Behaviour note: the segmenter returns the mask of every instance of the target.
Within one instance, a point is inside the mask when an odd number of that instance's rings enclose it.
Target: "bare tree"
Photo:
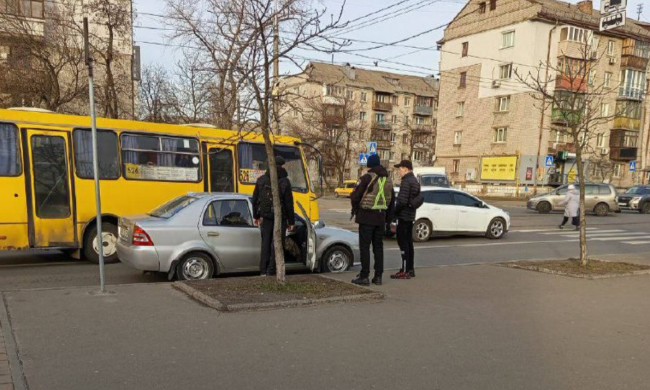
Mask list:
[[[2,106],[23,105],[32,105],[51,110],[77,114],[86,110],[86,104],[80,104],[79,99],[87,95],[86,75],[80,26],[75,21],[75,15],[81,12],[75,0],[62,0],[55,3],[45,2],[46,9],[36,11],[30,8],[29,12],[38,12],[38,15],[26,14],[19,1],[0,2],[0,46],[8,47],[7,62],[0,61],[0,72],[5,76],[0,78],[0,90],[7,97],[0,100]]]
[[[174,114],[176,113],[175,106],[175,100],[172,91],[173,87],[169,74],[164,67],[158,65],[143,67],[142,75],[142,79],[139,84],[138,95],[138,119],[146,121],[164,123],[176,122]]]
[[[299,137],[303,141],[315,146],[321,151],[324,167],[332,169],[336,172],[336,183],[330,183],[330,178],[325,176],[326,185],[330,187],[342,184],[349,169],[355,151],[359,149],[362,143],[362,135],[365,127],[358,117],[359,107],[358,103],[345,97],[321,96],[315,98],[307,97],[300,98],[299,102],[284,112],[287,119],[283,119],[289,134]]]
[[[189,53],[185,53],[181,60],[176,64],[175,77],[172,90],[175,104],[174,106],[178,120],[183,123],[211,122],[218,123],[218,119],[219,115],[213,115],[214,106],[216,105],[213,101],[215,94],[211,73],[202,68],[200,59],[194,56]]]
[[[611,100],[613,91],[603,83],[596,83],[593,71],[601,59],[593,54],[598,48],[593,46],[590,37],[585,37],[584,42],[575,43],[571,55],[561,53],[558,62],[542,63],[536,69],[525,74],[515,70],[516,78],[530,89],[530,93],[538,102],[543,116],[550,108],[552,118],[551,122],[555,124],[552,130],[569,136],[575,148],[577,170],[580,192],[580,261],[583,266],[588,264],[585,212],[585,159],[593,153],[592,142],[598,135],[598,127],[612,120],[614,116],[606,115],[601,111],[602,104]]]

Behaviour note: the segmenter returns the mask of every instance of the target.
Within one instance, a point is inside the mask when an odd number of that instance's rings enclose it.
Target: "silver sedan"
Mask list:
[[[251,201],[249,196],[237,194],[190,193],[174,199],[145,215],[122,217],[119,222],[118,256],[122,262],[138,270],[168,273],[170,279],[206,279],[224,273],[259,271],[261,244],[261,236],[259,228],[253,226]],[[335,272],[344,272],[359,259],[358,234],[342,229],[326,227],[322,222],[311,223],[302,209],[303,217],[296,216],[296,226],[293,232],[289,232],[285,244],[285,261],[287,270],[306,269],[314,271]]]

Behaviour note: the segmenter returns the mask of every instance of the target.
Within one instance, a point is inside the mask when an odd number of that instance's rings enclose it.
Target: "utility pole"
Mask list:
[[[102,228],[100,189],[98,161],[97,128],[96,127],[96,115],[94,97],[94,83],[93,60],[90,52],[89,43],[89,35],[88,18],[84,16],[83,23],[84,51],[86,64],[88,69],[89,89],[89,99],[91,123],[92,152],[93,162],[93,167],[95,190],[96,214],[96,244],[99,260],[100,282],[100,293],[105,294],[104,259],[104,250]]]
[[[276,135],[280,135],[279,118],[278,119],[279,112],[278,108],[279,78],[279,29],[278,6],[278,0],[274,0],[274,13],[273,32],[274,30],[273,39],[274,50],[273,73],[273,86],[272,90],[273,102],[273,128]]]
[[[640,21],[641,16],[643,12],[643,3],[639,3],[637,6],[637,12],[638,20]]]

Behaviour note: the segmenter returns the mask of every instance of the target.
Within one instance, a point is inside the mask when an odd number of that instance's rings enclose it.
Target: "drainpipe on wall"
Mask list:
[[[641,164],[640,163],[641,171],[641,184],[644,186],[648,172],[644,171],[647,169],[646,164],[646,155],[648,152],[650,144],[650,123],[648,123],[649,129],[647,136],[645,149],[641,148]],[[643,146],[643,131],[645,126],[641,126],[641,147]],[[647,115],[647,108],[644,107],[644,122],[646,121]]]
[[[544,125],[546,97],[543,97],[542,104],[542,114],[540,120],[539,131],[538,148],[536,162],[536,167],[534,175],[534,184],[533,195],[537,195],[538,185],[538,174],[540,166],[539,162],[540,160]],[[545,73],[545,82],[547,82],[548,78],[550,60],[552,37],[553,32],[557,29],[558,25],[558,21],[556,19],[556,24],[549,32],[547,54],[546,66]]]

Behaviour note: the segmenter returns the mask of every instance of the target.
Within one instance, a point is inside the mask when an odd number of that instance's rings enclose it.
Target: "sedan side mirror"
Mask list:
[[[325,223],[324,222],[319,220],[315,222],[314,227],[316,229],[324,228],[325,227]]]

